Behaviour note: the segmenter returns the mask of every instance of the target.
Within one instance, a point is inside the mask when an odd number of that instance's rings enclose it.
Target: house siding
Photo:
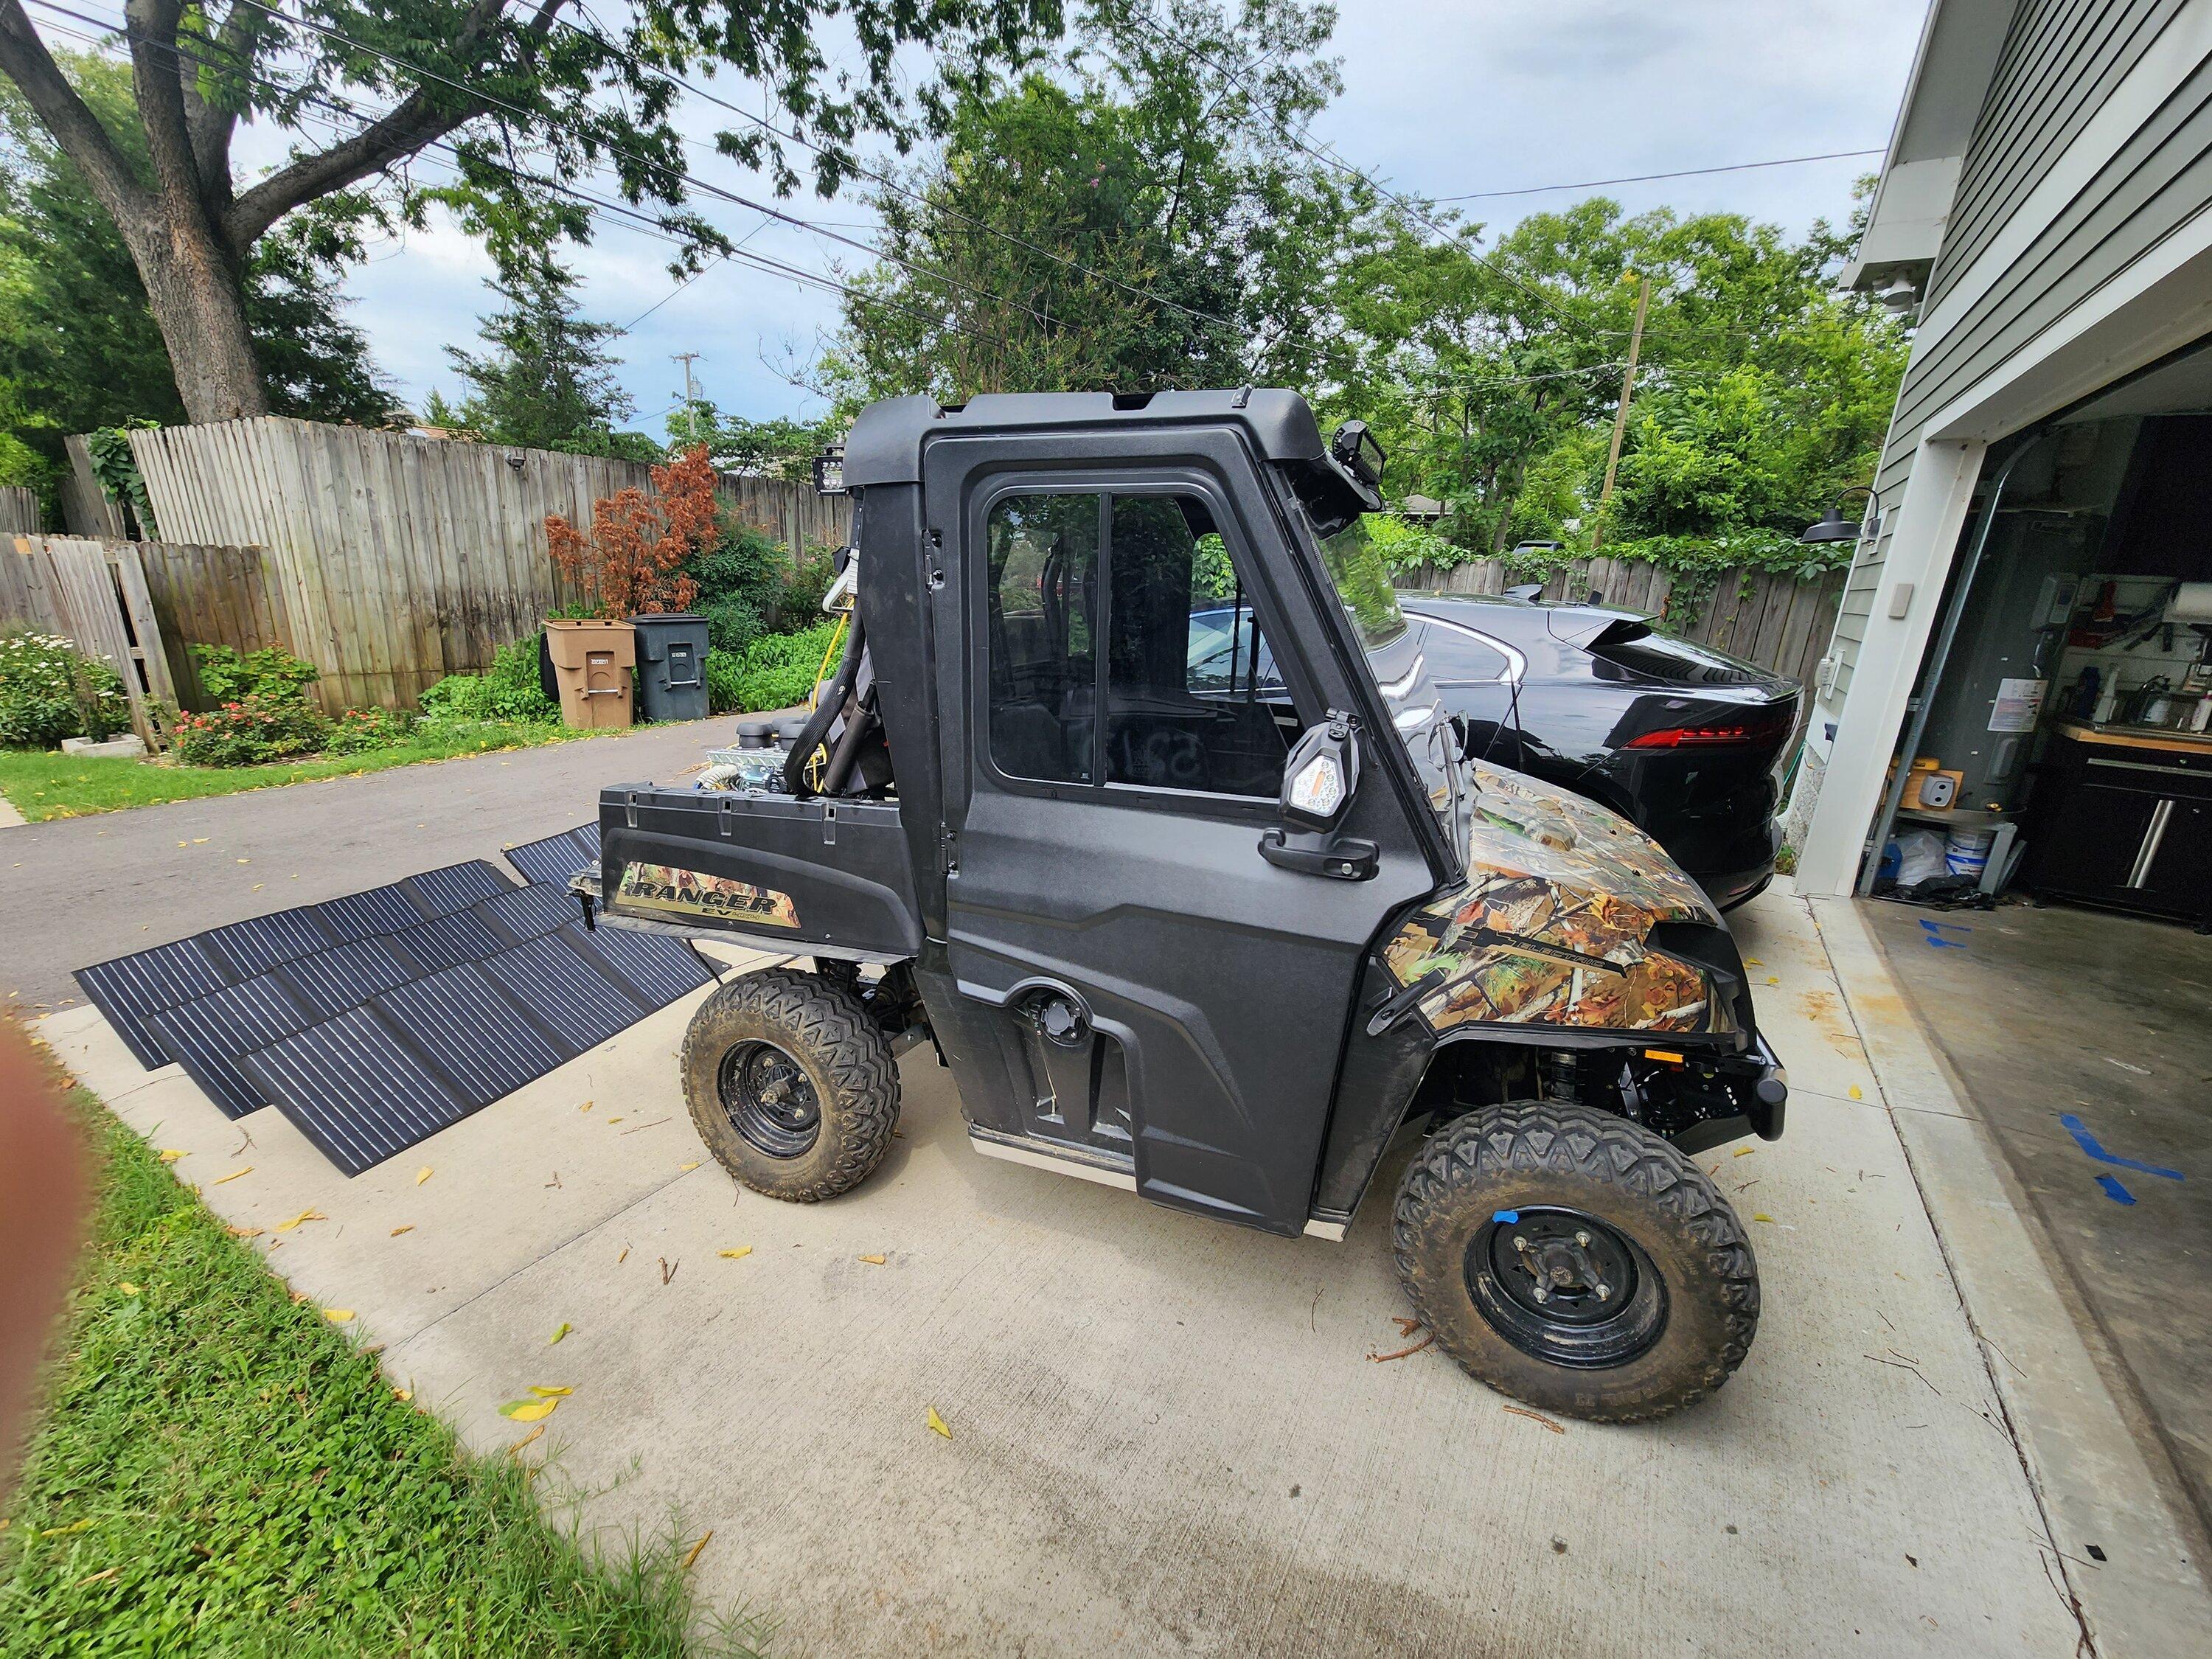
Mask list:
[[[1905,488],[1926,422],[2196,216],[2212,200],[2212,64],[2202,64],[2115,149],[1965,318],[1911,355],[1875,481],[1883,504],[1893,510]],[[2004,232],[2029,196],[2181,9],[2185,0],[2027,0],[2015,15],[1966,157],[1943,247],[1931,275],[1925,314],[1931,314]],[[1833,698],[1845,695],[1873,609],[1895,514],[1885,511],[1882,535],[1860,555],[1845,592],[1834,640]]]

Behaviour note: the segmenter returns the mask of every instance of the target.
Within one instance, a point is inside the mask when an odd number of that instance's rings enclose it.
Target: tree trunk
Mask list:
[[[177,221],[199,216],[157,210],[154,222],[127,238],[168,352],[176,386],[189,419],[195,423],[230,420],[268,412],[265,393],[245,313],[241,277],[235,263],[199,225]]]

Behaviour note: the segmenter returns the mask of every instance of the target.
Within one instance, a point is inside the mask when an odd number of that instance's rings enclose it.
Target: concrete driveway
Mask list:
[[[550,1454],[594,1526],[712,1535],[694,1571],[709,1598],[775,1619],[778,1652],[1655,1654],[2077,1654],[2085,1633],[2070,1600],[2099,1571],[2070,1533],[2057,1540],[1808,906],[1776,891],[1739,916],[1765,1024],[1791,1069],[1794,1097],[1786,1139],[1704,1158],[1749,1222],[1763,1273],[1765,1317],[1747,1366],[1713,1401],[1662,1425],[1620,1429],[1540,1420],[1471,1382],[1431,1348],[1403,1357],[1382,1184],[1342,1244],[1255,1235],[969,1152],[948,1079],[927,1048],[905,1057],[902,1138],[871,1182],[833,1204],[799,1207],[741,1192],[706,1156],[684,1112],[673,1058],[693,998],[375,1171],[343,1180],[274,1112],[231,1124],[178,1073],[143,1073],[88,1007],[54,1014],[40,1028],[67,1064],[177,1164],[298,1290],[356,1313],[391,1376],[489,1453],[523,1437],[496,1408],[536,1383],[573,1388],[524,1457]],[[328,1218],[278,1233],[277,1224],[312,1206]]]

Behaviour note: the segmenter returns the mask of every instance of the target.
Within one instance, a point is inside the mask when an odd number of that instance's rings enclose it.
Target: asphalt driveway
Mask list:
[[[252,915],[342,896],[447,863],[497,856],[501,847],[553,834],[596,816],[599,790],[610,784],[669,779],[734,735],[734,715],[647,728],[612,736],[220,797],[0,829],[0,918],[4,918],[5,957],[0,959],[0,1003],[33,1015],[80,1000],[74,969]]]

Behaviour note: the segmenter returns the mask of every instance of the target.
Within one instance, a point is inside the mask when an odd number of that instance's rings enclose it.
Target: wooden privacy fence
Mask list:
[[[15,486],[0,488],[0,535],[38,535],[42,528],[41,510],[37,491],[27,487]]]
[[[1749,568],[1723,570],[1686,620],[1688,594],[1677,605],[1677,577],[1649,562],[1599,557],[1574,560],[1547,578],[1543,596],[1546,599],[1579,599],[1595,591],[1606,605],[1658,617],[1668,632],[1738,656],[1809,686],[1831,640],[1848,573],[1839,569],[1810,580]],[[1510,574],[1499,560],[1480,560],[1440,572],[1421,568],[1400,579],[1401,589],[1497,595],[1525,580]],[[1801,709],[1809,708],[1810,697],[1801,699]]]
[[[106,660],[121,677],[131,707],[133,728],[152,748],[164,740],[149,702],[152,696],[175,702],[176,690],[137,543],[18,535],[7,538],[8,553],[0,556],[0,628],[24,628],[70,638],[82,654]]]
[[[486,669],[497,648],[534,631],[548,611],[574,600],[548,553],[544,520],[552,513],[587,526],[594,501],[633,485],[650,490],[647,467],[619,460],[426,438],[278,417],[132,432],[130,441],[166,551],[148,560],[163,617],[178,641],[230,644],[244,649],[280,642],[320,669],[316,691],[326,708],[413,705],[424,688],[448,673]],[[849,529],[849,504],[787,481],[724,477],[717,494],[758,526],[793,548],[842,544]]]

